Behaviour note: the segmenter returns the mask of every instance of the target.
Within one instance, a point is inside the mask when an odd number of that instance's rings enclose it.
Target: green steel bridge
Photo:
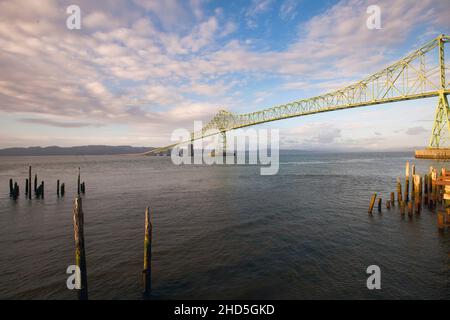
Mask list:
[[[201,130],[191,133],[191,139],[167,146],[155,149],[144,154],[149,155],[165,152],[176,146],[192,142],[218,133],[223,135],[225,142],[227,131],[279,120],[310,115],[319,113],[415,99],[438,97],[434,123],[428,147],[430,149],[439,149],[448,146],[450,142],[450,136],[449,105],[447,97],[450,92],[450,83],[446,79],[446,71],[450,68],[445,62],[445,46],[450,40],[450,36],[440,35],[400,60],[358,82],[335,91],[323,95],[291,102],[255,112],[243,114],[236,114],[223,110],[219,111]]]

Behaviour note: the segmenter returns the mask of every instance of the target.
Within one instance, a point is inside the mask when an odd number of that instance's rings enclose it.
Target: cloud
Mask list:
[[[405,132],[408,135],[418,135],[423,133],[427,133],[430,131],[425,128],[421,126],[416,126],[418,127],[412,127],[407,129]]]
[[[279,11],[279,15],[281,19],[286,20],[292,20],[296,17],[297,13],[297,7],[299,3],[299,0],[285,0],[280,7]]]
[[[37,124],[55,127],[66,128],[73,128],[92,127],[97,127],[102,125],[100,124],[86,123],[78,122],[66,121],[68,122],[48,119],[34,118],[22,118],[18,120],[21,122],[28,123]]]
[[[253,29],[258,27],[257,17],[264,13],[265,13],[270,9],[272,4],[273,4],[273,0],[252,0],[251,4],[245,11],[245,16],[246,22],[248,27]]]
[[[127,125],[131,132],[129,136],[138,139],[157,137],[159,141],[176,126],[184,126],[195,117],[206,120],[220,108],[247,108],[255,99],[261,103],[268,95],[258,95],[260,82],[270,81],[272,97],[282,90],[301,90],[301,94],[335,88],[375,71],[404,54],[404,45],[413,46],[408,40],[448,26],[449,1],[423,0],[412,6],[406,1],[377,1],[382,9],[383,30],[367,30],[365,23],[367,2],[358,0],[343,0],[301,24],[293,30],[291,42],[283,47],[259,46],[270,42],[271,38],[249,39],[223,9],[206,10],[204,0],[131,1],[119,0],[108,2],[78,1],[82,11],[82,30],[69,30],[65,27],[66,7],[70,1],[42,0],[37,4],[26,0],[0,0],[0,113],[31,115],[19,121],[50,126],[88,126],[92,123],[106,125]],[[240,16],[254,28],[274,6],[273,0],[253,0]],[[285,0],[277,11],[282,19],[293,19],[299,10],[291,0]],[[311,142],[328,141],[334,136],[339,140],[339,131],[315,137]],[[60,119],[71,118],[69,124]],[[247,100],[241,97],[242,91]]]

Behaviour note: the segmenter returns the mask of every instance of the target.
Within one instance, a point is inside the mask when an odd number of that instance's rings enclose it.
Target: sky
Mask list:
[[[310,0],[127,0],[92,1],[22,0],[0,0],[0,148],[55,145],[67,146],[96,144],[146,146],[162,146],[170,143],[170,136],[174,129],[184,128],[191,130],[196,120],[208,121],[220,108],[235,113],[247,113],[291,101],[314,96],[345,86],[383,68],[442,33],[450,34],[450,0],[371,0],[314,1]],[[280,147],[292,149],[343,150],[396,150],[428,145],[437,99],[430,98],[326,113],[273,122],[261,126],[280,130]],[[81,11],[81,28],[71,30],[65,25],[69,14],[65,11],[69,5],[78,5]],[[377,4],[381,10],[381,29],[367,29],[367,8]]]

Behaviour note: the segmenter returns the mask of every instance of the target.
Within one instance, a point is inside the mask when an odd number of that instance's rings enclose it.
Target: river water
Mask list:
[[[0,157],[0,299],[76,299],[76,293],[66,288],[66,268],[75,262],[71,207],[76,190],[76,179],[79,166],[87,192],[83,198],[89,291],[90,299],[140,299],[143,253],[144,209],[149,205],[153,215],[153,299],[450,299],[450,232],[439,233],[436,226],[436,215],[426,209],[412,219],[401,216],[397,207],[368,216],[367,209],[372,193],[377,192],[385,199],[395,188],[396,177],[404,175],[405,161],[415,162],[417,172],[425,173],[430,165],[441,168],[445,163],[412,159],[411,153],[347,153],[343,154],[288,152],[281,154],[279,174],[271,176],[260,176],[260,166],[174,166],[169,157],[118,156]],[[26,200],[24,194],[29,164],[40,180],[45,180],[45,200]],[[381,269],[381,290],[368,290],[366,286],[366,267],[377,264]],[[9,198],[9,177],[18,180],[22,193],[16,202]],[[66,197],[56,198],[56,179],[66,184]]]

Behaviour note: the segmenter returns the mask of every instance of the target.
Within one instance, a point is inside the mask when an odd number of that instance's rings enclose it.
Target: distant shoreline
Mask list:
[[[155,148],[149,147],[116,146],[94,145],[89,145],[87,146],[61,147],[57,146],[42,147],[10,148],[0,149],[0,156],[79,156],[124,155],[138,155],[152,150]]]
[[[91,146],[61,147],[53,146],[51,147],[39,147],[17,148],[12,148],[0,149],[0,157],[18,157],[25,156],[29,157],[50,156],[111,156],[115,155],[120,156],[128,156],[143,155],[145,153],[154,149],[153,147],[112,146]],[[280,153],[285,154],[305,153],[320,154],[334,154],[371,153],[414,153],[415,149],[391,150],[316,150],[294,149],[280,149]]]

